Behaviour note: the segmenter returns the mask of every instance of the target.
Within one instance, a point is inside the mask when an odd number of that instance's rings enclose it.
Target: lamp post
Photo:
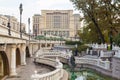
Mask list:
[[[109,33],[109,37],[110,43],[110,50],[112,50],[112,45],[113,41],[112,36],[112,27]]]
[[[78,50],[77,49],[78,45],[76,43],[75,48],[75,52],[74,56],[77,56],[78,54]]]
[[[8,29],[8,35],[11,35],[10,27],[11,29],[10,22],[10,17],[7,25]]]
[[[74,69],[76,65],[75,62],[74,54],[73,53],[70,59],[70,63],[71,71],[71,79],[69,80],[75,80],[77,77],[74,72]]]
[[[28,26],[29,38],[29,44],[30,42],[30,18],[28,18]]]
[[[22,32],[21,28],[22,18],[22,13],[23,9],[22,6],[22,2],[19,7],[20,13],[20,38],[22,38]]]

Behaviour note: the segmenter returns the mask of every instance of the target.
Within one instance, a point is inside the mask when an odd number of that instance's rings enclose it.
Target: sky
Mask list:
[[[27,27],[28,24],[28,18],[30,18],[31,20],[31,28],[32,30],[32,16],[35,14],[41,14],[41,10],[45,9],[50,10],[48,9],[52,10],[50,9],[55,10],[60,10],[58,9],[62,10],[73,9],[74,11],[74,13],[80,13],[76,10],[75,10],[74,6],[70,0],[0,0],[0,14],[7,15],[15,16],[18,20],[19,22],[19,17],[20,13],[19,8],[20,3],[24,4],[23,5],[22,21],[22,22],[26,24]],[[27,29],[29,28],[25,28]]]

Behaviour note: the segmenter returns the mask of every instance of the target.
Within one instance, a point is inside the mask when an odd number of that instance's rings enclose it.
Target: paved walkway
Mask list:
[[[17,73],[19,74],[15,77],[8,77],[4,80],[32,80],[31,77],[32,74],[34,74],[34,72],[36,69],[39,74],[43,74],[49,72],[53,70],[52,68],[41,64],[36,64],[34,63],[32,58],[27,58],[27,65],[25,66],[19,66],[17,69]]]

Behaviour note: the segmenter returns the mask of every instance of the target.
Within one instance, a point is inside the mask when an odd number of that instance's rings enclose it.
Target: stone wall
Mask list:
[[[77,64],[76,66],[76,70],[80,70],[80,68],[89,68],[94,70],[100,73],[108,76],[112,76],[112,71],[101,68],[93,65],[87,64]]]
[[[114,57],[113,56],[112,63],[112,73],[113,77],[115,77],[119,79],[120,79],[120,58]]]

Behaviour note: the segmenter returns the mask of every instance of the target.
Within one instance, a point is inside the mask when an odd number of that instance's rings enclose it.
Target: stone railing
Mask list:
[[[82,58],[78,57],[75,57],[75,60],[76,64],[91,64],[89,65],[97,66],[101,68],[109,70],[110,68],[110,61],[106,60],[107,61],[103,61],[100,59],[94,59],[88,58],[84,58],[80,57]],[[54,57],[52,56],[57,57],[62,57],[66,59],[69,59],[70,57],[70,55],[61,53],[60,52],[48,51],[43,51],[39,50],[37,53],[38,55],[36,56],[43,57],[47,56],[51,56]]]
[[[70,56],[70,54],[64,54],[59,51],[55,51],[51,50],[50,51],[46,50],[47,51],[43,50],[45,51],[40,50],[36,53],[37,55],[37,56],[41,57],[45,56],[49,56],[62,57],[66,59],[68,59]]]
[[[10,36],[9,35],[9,30],[8,32],[9,28],[2,25],[0,25],[0,35]],[[14,30],[10,30],[11,36],[11,37],[15,37],[20,38],[20,33],[19,32]],[[23,39],[27,39],[28,41],[29,37],[30,36],[23,34],[25,33],[22,33],[22,37]]]
[[[39,75],[39,73],[38,75],[36,71],[35,74],[34,74],[30,77],[34,80],[61,80],[61,79],[63,76],[63,71],[62,67],[63,69],[63,64],[60,62],[59,61],[57,58],[55,62],[55,60],[52,60],[48,58],[36,58],[35,62],[40,63],[54,67],[56,69],[54,71],[44,74]]]
[[[100,57],[113,57],[114,51],[105,51],[101,50],[100,55]]]
[[[106,60],[107,61],[102,61],[101,59],[97,59],[83,58],[77,58],[76,56],[75,61],[75,63],[78,64],[89,64],[95,66],[97,66],[101,68],[109,70],[110,68],[110,61]]]
[[[94,43],[92,44],[86,44],[86,45],[95,49],[97,48],[98,49],[107,49],[107,44],[100,44]]]
[[[115,53],[114,57],[119,57],[120,59],[120,50],[116,50],[118,51],[115,51]]]
[[[65,43],[65,41],[60,41],[48,40],[37,40],[37,42],[42,43],[52,43],[56,44],[61,43]]]

